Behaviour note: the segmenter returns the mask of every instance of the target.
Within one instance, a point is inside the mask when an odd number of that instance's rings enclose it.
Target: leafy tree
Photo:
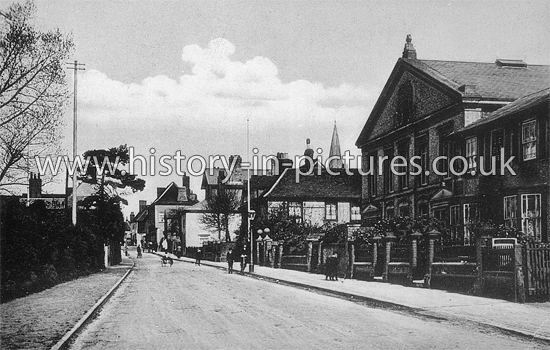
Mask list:
[[[202,225],[208,229],[217,232],[220,239],[223,231],[225,234],[225,239],[228,243],[231,239],[229,228],[229,222],[241,205],[241,200],[240,191],[229,188],[220,182],[218,189],[210,195],[210,197],[206,199],[206,203],[204,207],[207,211],[202,215],[201,220]]]
[[[0,189],[9,190],[10,186],[26,184],[29,162],[37,156],[45,156],[57,153],[59,129],[62,124],[63,106],[69,95],[66,88],[64,64],[73,48],[73,43],[71,38],[62,34],[58,29],[46,31],[37,30],[31,22],[36,9],[31,0],[23,4],[14,4],[4,11],[0,10]]]
[[[129,161],[129,151],[127,145],[120,146],[107,149],[90,150],[84,153],[83,158],[89,161],[89,165],[85,168],[85,172],[79,175],[79,179],[84,183],[92,184],[95,188],[95,193],[85,198],[81,204],[89,211],[87,220],[90,225],[97,225],[104,234],[104,239],[118,242],[122,240],[124,229],[124,222],[120,205],[128,203],[122,196],[129,193],[133,193],[144,190],[145,185],[145,181],[132,174],[127,173],[124,169]]]
[[[97,190],[96,194],[87,198],[84,204],[89,207],[94,205],[109,198],[114,199],[116,203],[120,203],[127,204],[127,201],[120,195],[124,195],[119,191],[130,191],[133,193],[144,190],[145,185],[145,181],[133,174],[129,174],[125,168],[129,161],[129,151],[127,145],[120,145],[120,146],[107,149],[90,150],[85,152],[83,158],[90,163],[85,169],[84,173],[80,174],[79,178],[83,183],[87,183],[96,186]]]

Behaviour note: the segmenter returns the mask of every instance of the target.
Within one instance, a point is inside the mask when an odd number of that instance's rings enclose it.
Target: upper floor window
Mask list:
[[[401,86],[398,91],[398,101],[395,114],[395,122],[397,127],[399,127],[409,123],[414,116],[414,110],[413,97],[414,93],[413,91],[413,87],[410,81],[408,81]]]
[[[526,122],[522,123],[522,140],[523,156],[523,160],[527,160],[536,159],[537,155],[537,141],[536,124],[536,120],[526,121]]]
[[[468,170],[471,171],[475,171],[477,168],[477,155],[478,151],[477,146],[477,140],[476,136],[471,138],[466,139],[466,158],[468,162]]]
[[[351,206],[351,221],[360,221],[361,219],[361,214],[360,207],[358,206]]]
[[[388,159],[383,162],[383,167],[384,187],[385,193],[390,193],[394,191],[394,184],[393,173],[390,166],[392,160],[394,156],[392,147],[388,149],[386,149],[384,154],[387,158]]]
[[[337,205],[334,203],[327,203],[325,206],[325,216],[326,220],[337,220]]]
[[[449,168],[449,160],[451,157],[451,151],[452,143],[446,135],[441,135],[439,141],[439,155],[446,158],[439,160],[437,165],[439,168],[439,172],[446,174],[444,177],[450,177]]]
[[[405,159],[405,165],[396,167],[397,172],[403,175],[398,175],[398,182],[399,190],[402,190],[408,188],[409,176],[408,177],[409,171],[408,167],[409,155],[409,142],[405,142],[398,145],[398,155]],[[397,164],[402,164],[401,162]]]
[[[377,169],[376,165],[379,159],[374,155],[376,154],[371,154],[366,158],[365,165],[367,172],[370,172],[370,175],[367,175],[368,179],[367,186],[368,196],[375,197],[377,194]]]
[[[416,144],[415,155],[420,157],[420,163],[421,169],[420,173],[417,177],[417,185],[420,186],[428,184],[428,176],[426,172],[428,169],[428,151],[427,138],[423,137],[416,140]]]
[[[501,129],[496,129],[498,130],[493,130],[491,133],[491,156],[496,158],[496,164],[500,164],[501,158],[501,150],[504,146],[504,137],[503,130]]]
[[[297,219],[297,221],[301,221],[302,217],[302,206],[300,202],[289,202],[288,205],[288,213],[289,217]]]
[[[401,100],[398,105],[397,107],[396,118],[396,123],[398,127],[407,124],[412,119],[413,115],[413,103],[411,99],[407,98]]]

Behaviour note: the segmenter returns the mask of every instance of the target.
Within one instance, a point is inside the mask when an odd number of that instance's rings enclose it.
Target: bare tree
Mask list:
[[[23,4],[13,4],[6,11],[0,10],[0,190],[4,190],[13,185],[26,184],[30,163],[36,156],[52,155],[58,151],[58,140],[59,130],[63,123],[62,115],[63,107],[69,96],[66,86],[64,65],[73,47],[72,38],[64,35],[57,29],[43,32],[35,28],[31,22],[36,9],[31,0]]]
[[[231,238],[229,230],[229,222],[231,217],[235,215],[241,204],[241,198],[240,191],[235,189],[231,189],[220,183],[218,189],[206,200],[205,209],[208,211],[202,215],[201,222],[207,229],[218,232],[218,237],[220,240],[223,231],[225,234],[225,241],[230,242]]]

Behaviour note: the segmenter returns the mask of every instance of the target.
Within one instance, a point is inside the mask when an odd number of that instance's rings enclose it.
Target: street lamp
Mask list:
[[[255,217],[256,212],[255,211],[250,209],[250,198],[248,195],[248,204],[249,208],[248,213],[248,228],[249,240],[250,248],[249,257],[250,261],[249,268],[249,272],[254,272],[253,250],[254,245],[253,236],[253,232],[250,223]]]
[[[256,255],[258,263],[259,265],[260,263],[260,244],[269,239],[268,234],[270,232],[269,228],[264,228],[266,229],[259,229],[257,230],[258,238],[256,241],[257,247]],[[265,239],[261,237],[263,233],[267,234],[266,235]],[[265,251],[265,246],[264,249]]]

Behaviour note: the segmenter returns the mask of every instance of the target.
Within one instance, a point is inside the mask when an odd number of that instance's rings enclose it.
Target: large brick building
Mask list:
[[[548,212],[548,109],[542,101],[536,116],[516,113],[512,102],[550,87],[550,66],[530,65],[518,60],[498,60],[492,63],[419,60],[409,35],[402,56],[397,62],[356,143],[363,155],[363,171],[372,171],[373,175],[363,175],[362,198],[364,218],[391,218],[401,216],[415,217],[426,214],[444,221],[450,226],[452,238],[464,245],[471,243],[471,223],[492,219],[503,223],[504,197],[516,196],[515,212],[518,218],[522,215],[521,201],[526,201],[524,215],[532,215],[536,212]],[[537,168],[518,177],[481,175],[480,156],[500,156],[501,147],[507,155],[518,155],[518,160],[512,168]],[[464,175],[454,176],[449,171],[450,162],[440,158],[435,168],[431,167],[437,157],[444,156],[448,159],[457,155],[464,157],[466,161],[451,164]],[[532,234],[539,240],[547,240],[547,215],[540,218],[540,227]],[[527,220],[512,225],[528,227]],[[398,166],[404,163],[397,156],[405,158],[408,165]],[[391,162],[394,158],[394,167],[399,173],[391,170]],[[508,207],[512,207],[514,200],[508,199]],[[415,166],[409,162],[416,155]],[[501,124],[500,120],[507,120],[507,125]],[[524,151],[528,153],[527,158],[522,157]],[[388,157],[383,163],[378,160]]]

